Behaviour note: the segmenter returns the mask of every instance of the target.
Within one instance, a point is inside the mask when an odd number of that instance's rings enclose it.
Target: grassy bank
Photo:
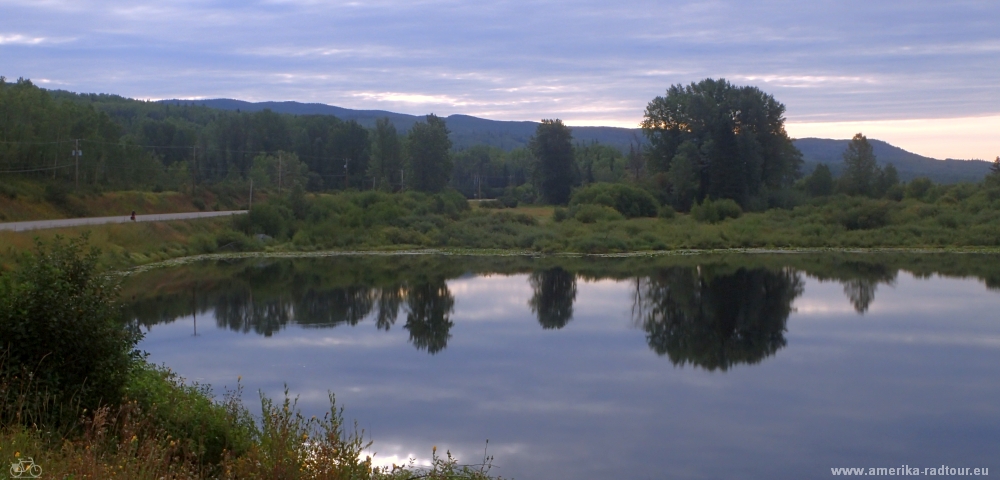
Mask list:
[[[459,249],[598,254],[655,251],[745,249],[859,249],[896,248],[941,250],[1000,247],[1000,196],[991,191],[955,188],[933,196],[892,200],[839,196],[822,197],[789,209],[772,209],[762,212],[742,212],[733,204],[707,202],[685,213],[647,205],[638,210],[598,196],[589,203],[575,202],[564,208],[532,205],[501,209],[487,202],[468,202],[454,191],[439,194],[356,192],[333,194],[306,194],[300,191],[256,203],[249,215],[230,218],[154,223],[122,224],[24,232],[0,232],[0,264],[9,266],[18,253],[30,248],[36,236],[45,240],[83,230],[91,231],[91,242],[103,251],[100,262],[104,266],[125,267],[198,254],[247,252],[377,251],[415,249]],[[653,212],[653,216],[632,216],[637,211]]]
[[[131,266],[213,251],[225,250],[226,243],[208,246],[207,242],[226,241],[226,232],[231,232],[231,218],[208,218],[204,219],[163,222],[146,222],[100,225],[14,232],[10,231],[0,231],[0,271],[13,268],[17,258],[34,247],[36,239],[50,244],[57,236],[72,237],[87,232],[90,244],[101,251],[99,262],[102,266],[115,268]]]
[[[236,193],[220,189],[214,190],[198,188],[193,193],[170,191],[155,192],[145,191],[101,191],[89,186],[76,191],[62,182],[45,182],[14,179],[5,179],[0,185],[0,222],[10,222],[70,218],[128,215],[132,211],[142,214],[152,214],[235,209],[245,208],[247,200],[244,192]]]
[[[463,466],[448,454],[442,456],[432,449],[433,464],[426,468],[410,465],[378,468],[364,452],[372,444],[363,440],[363,432],[346,423],[331,393],[329,413],[322,418],[304,417],[288,394],[278,401],[261,396],[259,414],[244,405],[239,389],[217,399],[207,387],[189,384],[163,368],[150,366],[135,348],[140,336],[136,329],[124,327],[117,284],[98,267],[99,252],[89,251],[82,237],[66,242],[58,239],[22,259],[17,268],[0,274],[0,389],[0,460],[13,464],[42,467],[46,476],[59,478],[182,479],[211,478],[234,479],[332,479],[489,478],[489,458],[474,466]]]

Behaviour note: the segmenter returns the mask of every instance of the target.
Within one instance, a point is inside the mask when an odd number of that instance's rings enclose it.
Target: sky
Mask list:
[[[760,88],[787,106],[787,130],[792,137],[850,138],[857,131],[932,158],[992,159],[1000,154],[1000,2],[993,0],[926,1],[922,0],[696,0],[545,1],[371,0],[366,2],[305,0],[109,0],[0,0],[0,74],[12,80],[23,76],[46,88],[113,94],[142,99],[205,98],[315,102],[357,109],[376,109],[415,114],[465,114],[499,120],[562,119],[571,125],[638,126],[647,103],[674,84],[687,84],[711,77]]]

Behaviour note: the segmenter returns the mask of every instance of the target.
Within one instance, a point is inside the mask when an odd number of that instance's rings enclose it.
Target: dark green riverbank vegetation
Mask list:
[[[149,365],[136,347],[140,334],[134,323],[126,322],[115,280],[97,267],[98,253],[87,249],[85,237],[38,246],[34,254],[24,258],[20,268],[0,274],[0,458],[13,463],[29,458],[53,478],[170,479],[218,478],[223,479],[333,479],[488,478],[490,458],[475,466],[461,466],[453,456],[432,451],[432,465],[427,468],[408,466],[375,468],[367,449],[372,445],[354,425],[344,422],[342,410],[330,395],[330,411],[322,418],[303,416],[288,393],[278,402],[261,395],[259,413],[253,413],[242,403],[240,386],[218,399],[207,386],[186,383],[167,368]]]
[[[557,119],[541,121],[528,147],[506,151],[484,145],[453,149],[445,120],[432,115],[401,133],[386,119],[370,129],[329,116],[236,112],[136,101],[114,96],[79,95],[41,90],[25,80],[0,83],[0,107],[7,141],[0,150],[0,167],[18,171],[19,181],[47,182],[46,198],[86,210],[73,194],[91,188],[176,189],[192,197],[200,210],[252,207],[249,215],[235,219],[229,227],[189,236],[141,256],[113,259],[112,264],[144,263],[168,256],[254,250],[387,249],[439,247],[593,253],[686,249],[751,248],[995,247],[1000,245],[1000,157],[983,182],[943,185],[922,177],[903,183],[892,164],[880,165],[867,138],[859,133],[846,145],[840,169],[821,164],[803,173],[803,160],[784,129],[785,106],[754,86],[736,86],[724,80],[708,79],[688,85],[675,85],[648,103],[641,126],[643,135],[626,151],[595,143],[574,143],[572,129]],[[91,142],[96,149],[66,165],[60,159],[74,136]],[[0,204],[16,201],[24,183],[0,180]],[[133,177],[119,160],[147,166]]]

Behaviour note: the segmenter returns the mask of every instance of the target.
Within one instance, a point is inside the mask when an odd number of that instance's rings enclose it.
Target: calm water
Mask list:
[[[257,390],[279,397],[285,383],[307,415],[324,413],[329,390],[372,439],[380,462],[426,461],[432,446],[451,450],[464,463],[480,462],[487,438],[497,474],[520,479],[605,478],[826,478],[832,467],[986,467],[1000,475],[1000,257],[970,255],[906,257],[786,255],[633,259],[478,258],[417,256],[324,258],[205,263],[144,273],[126,280],[130,314],[147,332],[140,348],[189,379],[212,384],[218,393],[242,376],[247,404],[254,404]]]

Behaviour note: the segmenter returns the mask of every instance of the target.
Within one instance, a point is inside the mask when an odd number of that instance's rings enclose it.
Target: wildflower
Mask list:
[[[19,458],[20,456],[20,452],[18,451],[16,451],[14,456],[16,457],[14,458]]]

